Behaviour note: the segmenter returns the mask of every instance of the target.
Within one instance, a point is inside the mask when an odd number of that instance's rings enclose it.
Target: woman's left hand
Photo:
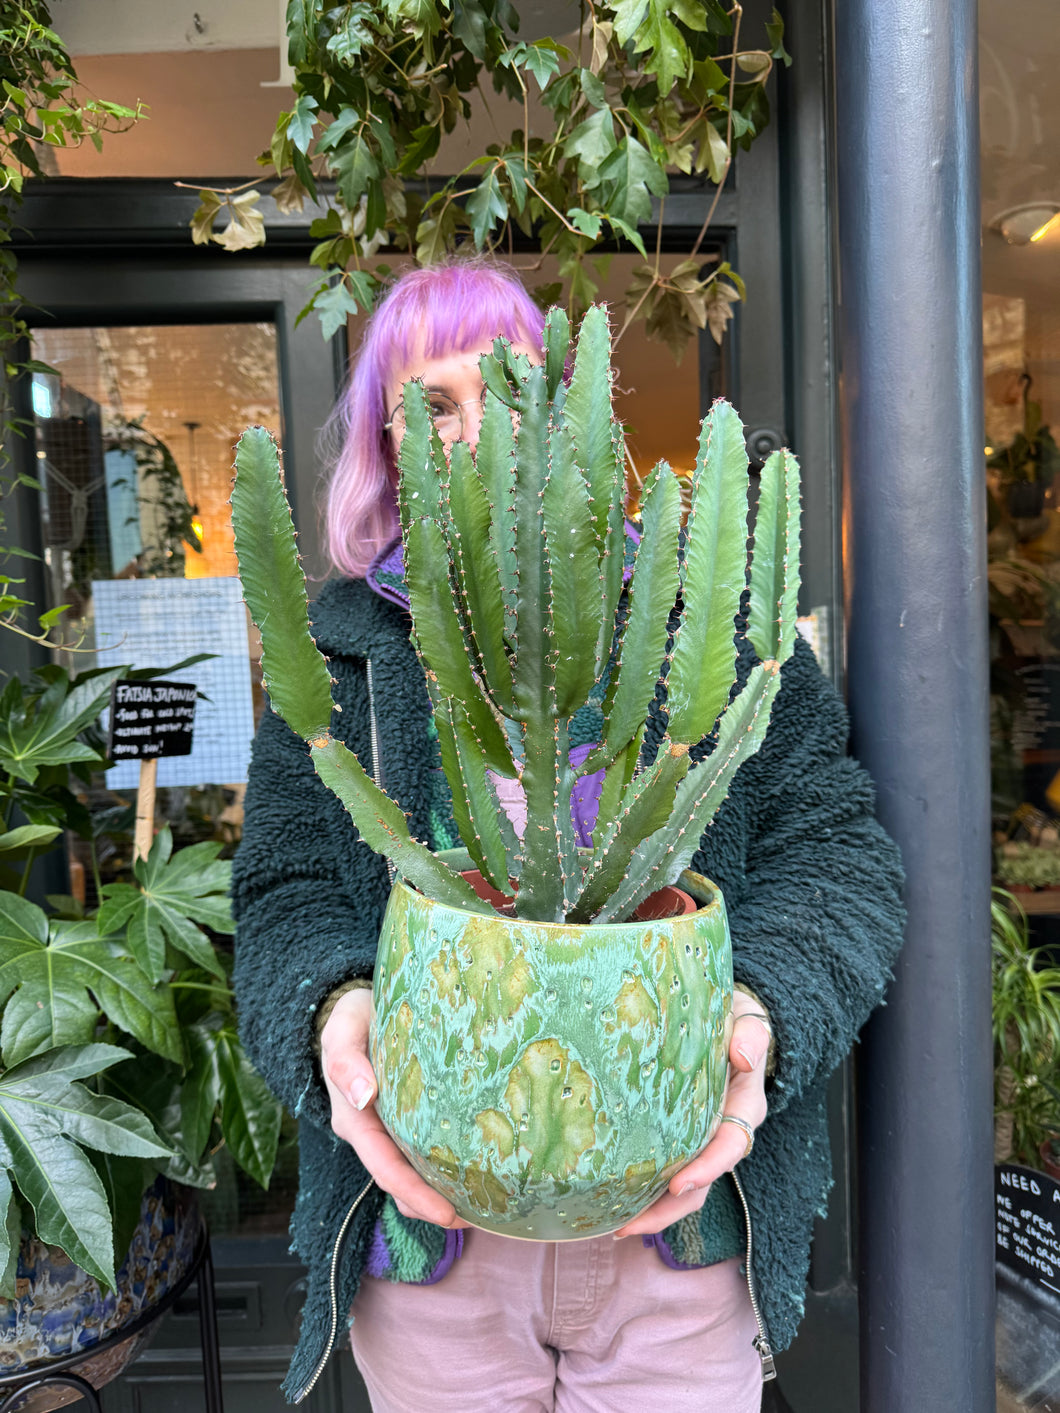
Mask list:
[[[748,1136],[737,1123],[721,1122],[713,1138],[699,1155],[674,1175],[666,1191],[633,1220],[614,1233],[615,1238],[659,1232],[682,1217],[701,1208],[711,1185],[722,1174],[732,1170],[747,1154]],[[730,1077],[724,1104],[724,1114],[739,1117],[754,1130],[764,1121],[767,1111],[765,1091],[766,1067],[771,1036],[767,1025],[761,1018],[761,1008],[752,997],[738,991],[733,996],[733,1013],[736,1018],[730,1043]]]

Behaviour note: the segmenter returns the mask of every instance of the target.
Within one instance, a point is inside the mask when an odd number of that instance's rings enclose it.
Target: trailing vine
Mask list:
[[[608,251],[616,242],[641,254],[625,294],[625,328],[637,318],[679,358],[690,337],[706,327],[719,342],[744,285],[730,265],[699,254],[736,149],[749,147],[769,120],[765,83],[776,61],[790,63],[776,9],[754,45],[746,39],[740,0],[582,0],[575,36],[518,41],[519,13],[508,0],[289,0],[286,25],[296,103],[280,115],[267,152],[258,159],[278,180],[270,193],[282,211],[301,210],[307,198],[327,208],[310,228],[318,242],[310,258],[322,273],[310,304],[328,337],[354,312],[371,306],[386,272],[368,264],[381,249],[404,251],[426,264],[467,241],[479,250],[509,249],[515,227],[538,245],[531,271],[554,255],[561,280],[535,290],[543,303],[563,298],[575,317],[594,300]],[[260,191],[248,187],[203,189],[192,223],[193,240],[237,250],[266,240]],[[502,135],[456,173],[439,180],[431,171],[443,137],[469,116],[474,92],[489,110],[488,86],[522,107],[522,126]],[[715,186],[714,201],[691,248],[673,261],[662,255],[661,213],[672,172],[702,176]],[[548,136],[533,132],[532,92],[548,112]],[[653,197],[659,201],[652,255],[640,231],[652,221]]]
[[[10,246],[26,179],[47,175],[49,149],[75,147],[88,140],[99,150],[105,135],[126,130],[143,114],[142,104],[133,109],[93,97],[81,91],[75,67],[61,38],[52,30],[49,6],[42,0],[0,0],[0,354],[3,358],[3,375],[0,379],[0,535],[4,533],[3,499],[21,483],[36,488],[39,484],[27,474],[10,475],[10,437],[26,435],[32,423],[14,413],[11,388],[18,377],[35,372],[54,372],[47,364],[16,357],[19,344],[30,335],[18,289],[18,264]],[[0,573],[0,625],[44,641],[63,610],[56,607],[40,618],[41,634],[30,634],[16,624],[20,611],[30,605],[16,592],[21,580],[5,572]],[[0,547],[0,561],[6,571],[8,558],[26,553],[6,544]]]

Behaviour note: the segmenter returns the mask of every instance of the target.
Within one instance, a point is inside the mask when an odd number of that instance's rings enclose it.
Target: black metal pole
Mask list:
[[[848,678],[855,751],[877,781],[880,817],[902,848],[907,872],[908,932],[887,1005],[870,1023],[859,1055],[859,1238],[862,1413],[986,1413],[994,1408],[989,901],[989,736],[979,234],[976,0],[839,0],[836,6],[836,124],[840,268],[841,401],[845,482],[844,562],[849,616]]]

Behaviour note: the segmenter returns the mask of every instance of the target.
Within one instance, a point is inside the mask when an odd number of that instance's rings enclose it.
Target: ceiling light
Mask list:
[[[990,226],[999,232],[1009,244],[1024,245],[1041,240],[1060,218],[1060,202],[1035,202],[1012,208],[1000,213],[991,220]]]

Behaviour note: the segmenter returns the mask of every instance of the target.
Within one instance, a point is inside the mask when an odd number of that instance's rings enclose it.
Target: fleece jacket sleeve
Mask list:
[[[846,754],[848,723],[844,705],[817,666],[811,650],[801,641],[785,667],[769,730],[761,750],[739,773],[741,803],[747,834],[743,887],[730,913],[736,979],[752,989],[768,1007],[776,1038],[776,1070],[769,1103],[774,1113],[815,1086],[840,1063],[872,1009],[880,1002],[904,933],[899,851],[873,816],[874,790],[868,774]]]
[[[316,776],[306,745],[278,717],[268,712],[256,736],[245,804],[244,836],[233,871],[233,901],[236,918],[235,985],[242,1038],[250,1056],[279,1098],[292,1111],[326,1127],[331,1108],[313,1056],[316,1011],[335,988],[352,977],[370,977],[373,971],[379,923],[389,890],[386,862],[362,843],[340,803]],[[349,741],[364,762],[368,742]],[[364,719],[354,701],[344,720]]]

